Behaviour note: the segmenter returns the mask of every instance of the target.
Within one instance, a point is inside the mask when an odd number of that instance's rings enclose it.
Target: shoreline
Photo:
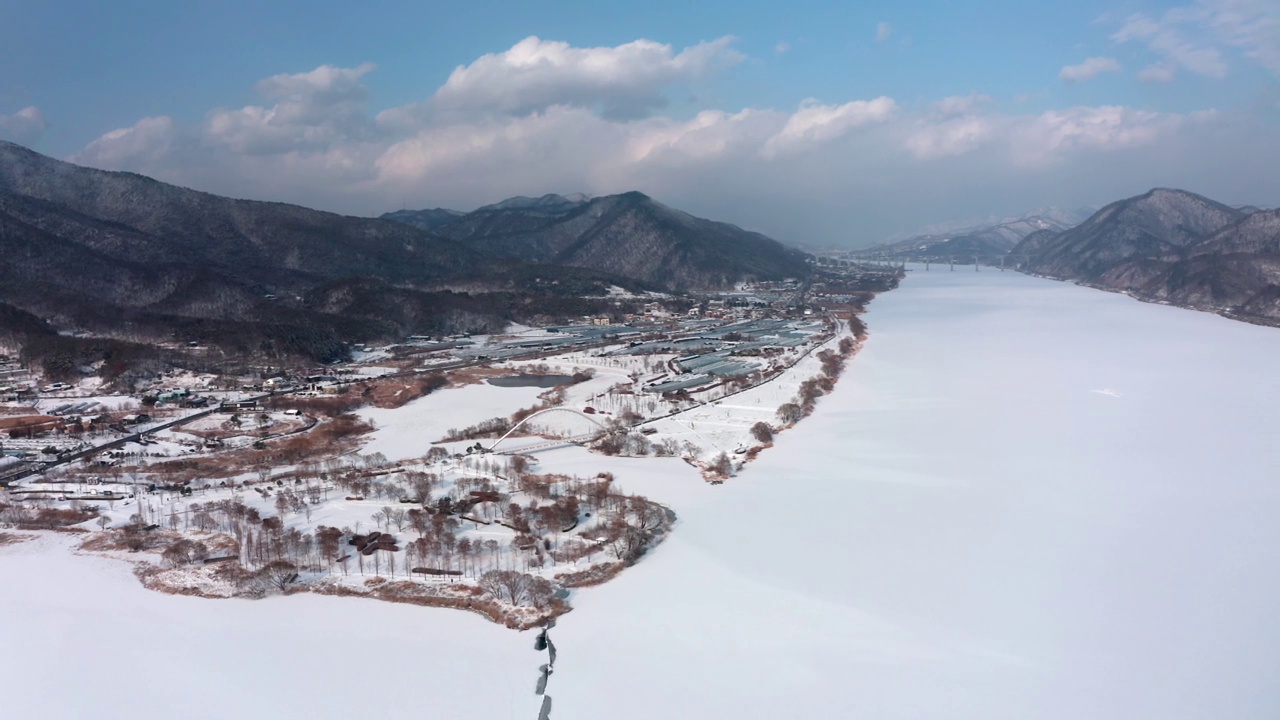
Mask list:
[[[214,599],[236,598],[253,599],[274,595],[318,594],[362,597],[396,603],[467,610],[517,631],[541,626],[572,610],[571,595],[579,589],[609,582],[666,540],[679,520],[674,510],[638,496],[634,501],[657,509],[662,520],[644,527],[644,538],[633,550],[614,550],[619,559],[609,563],[590,562],[581,570],[573,563],[528,576],[550,581],[552,594],[530,605],[503,602],[480,588],[477,570],[474,577],[445,581],[414,578],[407,557],[396,574],[394,561],[389,578],[380,573],[337,576],[331,561],[326,573],[321,565],[295,565],[291,579],[271,578],[265,564],[252,570],[241,563],[248,550],[241,545],[240,535],[183,533],[159,530],[159,525],[89,531],[75,551],[129,563],[138,582],[149,591]],[[810,345],[789,364],[764,381],[668,415],[646,419],[627,428],[627,432],[664,423],[682,422],[699,412],[720,411],[725,402],[752,393],[762,396],[797,388],[810,388],[806,399],[797,398],[806,409],[800,417],[775,423],[776,407],[766,407],[771,433],[789,431],[810,414],[818,398],[830,392],[868,337],[864,325],[829,315],[830,336]],[[685,457],[705,482],[717,483],[737,473],[773,444],[771,437],[732,457],[722,450],[720,456],[728,458],[728,472],[720,473],[694,457]],[[220,561],[184,560],[167,568],[159,553],[181,541],[215,545],[222,549],[212,553]],[[610,455],[590,448],[592,457],[599,459],[600,476],[612,478]],[[527,372],[522,362],[485,372],[485,376]],[[470,388],[481,393],[494,385],[450,382],[451,392]],[[388,473],[401,472],[401,462],[391,469],[373,472],[374,476],[392,477]],[[128,554],[121,549],[129,542],[147,544]],[[553,366],[572,366],[572,357],[549,363]],[[127,540],[128,531],[149,539]],[[361,449],[370,443],[370,436],[358,440]],[[478,523],[484,521],[463,515],[462,519]],[[608,382],[611,373],[605,373],[600,382]],[[861,334],[853,335],[854,327],[863,329]],[[429,395],[410,402],[428,401]],[[832,356],[840,361],[830,366]]]

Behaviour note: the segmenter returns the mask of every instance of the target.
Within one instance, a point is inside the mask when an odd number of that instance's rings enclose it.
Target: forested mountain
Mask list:
[[[1263,322],[1280,322],[1280,211],[1233,208],[1183,190],[1157,188],[1147,193],[1110,204],[1077,227],[1058,233],[1030,235],[1010,252],[1026,271],[1050,277],[1077,281],[1099,287],[1127,292],[1141,298],[1214,311]]]
[[[12,143],[0,142],[0,343],[22,347],[29,360],[66,371],[159,346],[212,345],[229,356],[330,361],[345,357],[348,344],[422,333],[494,330],[512,320],[539,321],[616,310],[606,297],[609,286],[677,290],[724,287],[742,279],[802,276],[808,271],[804,255],[757,234],[683,214],[636,193],[592,199],[581,196],[518,197],[465,214],[444,210],[391,213],[386,219],[350,217],[287,204],[232,199],[167,184],[137,174],[90,169],[53,159]]]
[[[613,307],[604,297],[611,285],[644,288],[645,283],[583,269],[522,263],[477,252],[448,238],[390,220],[344,216],[285,204],[231,199],[170,185],[132,173],[108,172],[68,164],[13,144],[0,143],[0,352],[20,348],[28,360],[56,373],[154,356],[157,347],[213,346],[228,358],[336,360],[346,356],[349,343],[401,338],[404,334],[494,330],[513,320],[533,320],[600,312]]]
[[[800,277],[807,273],[805,254],[764,236],[727,224],[701,219],[667,207],[637,191],[592,199],[551,195],[536,198],[519,197],[477,209],[450,222],[433,225],[434,231],[486,257],[590,269],[614,275],[632,278],[669,289],[722,288],[742,280]],[[383,217],[422,226],[435,221],[438,209],[415,213],[399,212]]]

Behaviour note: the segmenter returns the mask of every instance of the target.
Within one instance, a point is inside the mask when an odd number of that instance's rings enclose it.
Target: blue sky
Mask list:
[[[1180,185],[1236,203],[1280,204],[1277,175],[1261,157],[1280,148],[1280,4],[1277,0],[1080,3],[977,2],[744,4],[740,2],[382,3],[369,7],[347,2],[89,3],[0,1],[0,136],[58,157],[109,169],[127,169],[211,191],[368,215],[405,206],[475,206],[513,194],[641,189],[673,205],[807,243],[862,244],[933,221],[1016,213],[1036,206],[1097,204],[1158,185]]]

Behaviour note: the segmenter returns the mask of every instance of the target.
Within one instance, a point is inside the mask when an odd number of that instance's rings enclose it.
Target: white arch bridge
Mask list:
[[[608,432],[608,428],[596,418],[574,409],[561,407],[551,407],[531,414],[520,421],[488,447],[489,451],[498,454],[525,453],[571,444],[579,444],[589,442]],[[522,445],[499,450],[498,446],[523,427],[535,419],[554,414],[573,416],[578,427],[571,428],[565,437],[552,439],[530,445]],[[586,427],[585,433],[576,431]],[[578,421],[585,420],[585,424]]]

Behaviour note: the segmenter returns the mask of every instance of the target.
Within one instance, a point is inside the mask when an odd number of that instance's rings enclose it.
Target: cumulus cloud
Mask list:
[[[805,100],[797,111],[789,117],[782,128],[765,142],[761,153],[766,157],[772,157],[782,152],[790,152],[823,144],[846,133],[850,130],[866,124],[882,122],[889,119],[898,110],[894,99],[882,96],[868,101],[852,101],[836,106],[823,104],[813,99]]]
[[[196,140],[195,136],[182,128],[169,116],[143,117],[132,126],[110,131],[88,144],[73,160],[79,163],[113,169],[131,169],[164,164],[177,156],[180,149]]]
[[[777,134],[786,120],[786,113],[775,111],[745,109],[736,113],[713,110],[700,112],[693,119],[683,122],[659,119],[632,128],[626,141],[627,153],[622,159],[627,164],[650,162],[661,162],[669,166],[687,166],[717,158],[752,154],[765,142]]]
[[[1014,162],[1026,165],[1038,165],[1062,161],[1068,155],[1082,151],[1114,151],[1154,145],[1173,136],[1188,119],[1186,115],[1145,111],[1119,106],[1076,107],[1058,111],[1047,111],[1037,116],[1019,119],[1007,129]]]
[[[1104,72],[1115,72],[1121,69],[1120,63],[1113,58],[1105,57],[1091,57],[1078,64],[1065,66],[1060,71],[1058,77],[1068,83],[1073,83],[1087,81]]]
[[[465,209],[513,195],[576,191],[601,194],[638,189],[694,213],[735,222],[786,239],[820,242],[868,242],[919,222],[984,212],[1011,213],[1025,207],[1098,203],[1155,186],[1195,183],[1192,188],[1238,202],[1262,201],[1225,192],[1249,177],[1253,193],[1280,193],[1280,181],[1257,182],[1275,176],[1261,159],[1280,152],[1275,128],[1242,125],[1222,115],[1160,113],[1119,106],[1084,106],[1038,112],[1008,111],[986,95],[948,97],[932,103],[902,105],[890,97],[808,100],[793,108],[704,109],[678,118],[658,113],[622,117],[606,113],[602,99],[614,90],[586,93],[580,81],[572,103],[563,88],[536,94],[548,105],[520,111],[421,112],[421,106],[390,108],[374,115],[363,79],[372,67],[323,67],[310,72],[275,76],[256,85],[263,105],[211,111],[202,122],[185,124],[168,117],[151,117],[101,136],[73,159],[84,164],[141,172],[172,182],[233,196],[286,201],[356,214],[376,214],[399,207],[450,206]],[[651,55],[651,62],[664,67],[682,54],[668,49]],[[629,85],[633,96],[661,90],[637,81]],[[856,235],[850,235],[849,217],[858,217]]]
[[[994,137],[999,124],[994,118],[974,116],[951,116],[939,122],[931,122],[921,119],[904,141],[904,145],[916,159],[924,160],[966,154],[985,144]]]
[[[25,145],[31,145],[38,141],[47,128],[47,124],[40,110],[32,105],[11,114],[0,113],[0,140],[6,140]]]
[[[875,38],[876,42],[885,42],[892,36],[892,26],[887,22],[881,22],[877,23],[875,34]]]
[[[238,152],[252,154],[267,154],[307,148],[322,148],[337,140],[349,139],[372,132],[373,124],[364,107],[368,92],[361,79],[375,68],[373,64],[366,63],[354,68],[343,68],[325,65],[304,73],[275,75],[261,81],[254,87],[260,96],[276,103],[268,107],[255,105],[236,109],[219,109],[209,112],[205,132],[208,141],[224,144]]]
[[[433,103],[442,110],[523,114],[558,105],[602,108],[606,117],[641,117],[667,105],[663,89],[671,85],[702,80],[742,61],[746,57],[732,48],[732,36],[701,43],[675,53],[671,45],[641,39],[614,47],[576,48],[564,42],[545,40],[530,36],[504,52],[483,55],[469,65],[457,67],[433,97]]]
[[[332,106],[347,102],[362,101],[367,97],[367,90],[360,80],[377,67],[371,63],[364,63],[354,68],[345,68],[323,65],[309,72],[293,74],[278,74],[260,81],[254,88],[265,99],[290,101],[302,104],[318,106]]]

